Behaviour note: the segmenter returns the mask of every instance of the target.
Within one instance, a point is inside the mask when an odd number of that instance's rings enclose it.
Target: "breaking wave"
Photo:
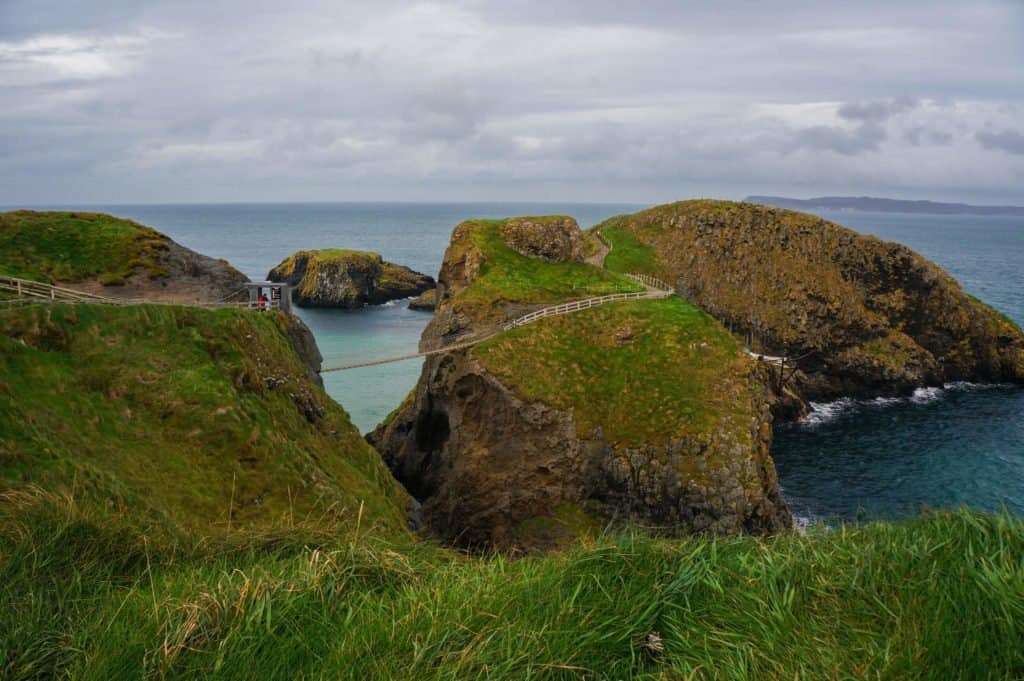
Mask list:
[[[809,402],[810,412],[798,422],[802,427],[813,428],[834,421],[844,415],[862,408],[881,408],[902,404],[924,405],[941,399],[951,392],[968,392],[1011,388],[1011,385],[1002,383],[990,384],[957,381],[945,383],[942,387],[934,386],[916,388],[911,395],[903,397],[880,397],[869,399],[842,398],[831,402]]]

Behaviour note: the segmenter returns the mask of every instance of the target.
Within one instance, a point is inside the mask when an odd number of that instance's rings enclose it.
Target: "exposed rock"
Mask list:
[[[323,389],[323,380],[320,373],[323,358],[312,332],[300,318],[292,314],[282,314],[274,318],[279,320],[279,324],[283,325],[283,329],[288,335],[296,352],[307,368],[307,375],[310,381]]]
[[[286,282],[292,287],[292,298],[298,306],[314,307],[356,308],[419,295],[436,286],[434,279],[403,266],[384,261],[378,253],[337,249],[315,251],[299,251],[272,269],[267,276],[269,281]]]
[[[792,517],[781,496],[770,454],[771,420],[768,392],[761,389],[756,367],[733,346],[733,350],[718,348],[728,367],[710,383],[696,388],[697,393],[726,407],[702,425],[692,425],[685,414],[669,421],[670,435],[652,432],[649,441],[628,441],[616,434],[623,424],[583,407],[564,408],[540,399],[524,399],[515,380],[499,376],[474,348],[427,357],[414,393],[390,419],[368,436],[392,471],[421,504],[423,523],[443,539],[464,547],[540,551],[557,546],[586,530],[610,524],[639,523],[670,534],[748,532],[758,534],[781,531],[792,526]],[[459,313],[459,300],[473,297],[473,283],[489,256],[471,236],[481,225],[466,222],[455,229],[441,272],[439,308],[421,340],[421,348],[442,345],[492,328],[497,321],[520,312],[518,306],[497,301],[478,316]],[[646,382],[648,374],[623,376],[622,391],[606,397],[628,407],[633,423],[661,418],[660,405],[649,397],[658,387]],[[602,336],[612,352],[640,352],[635,341],[647,328],[642,314],[626,325],[618,323]],[[693,355],[680,349],[659,358],[672,366]],[[521,348],[525,361],[532,361],[528,347]],[[552,324],[567,323],[564,317],[551,320]],[[704,351],[695,343],[691,353]]]
[[[63,284],[69,287],[110,298],[125,299],[142,299],[178,303],[244,301],[248,298],[242,287],[251,280],[224,260],[215,259],[189,249],[160,234],[166,241],[166,247],[159,256],[160,272],[155,274],[138,267],[130,276],[112,281],[93,278]]]
[[[609,220],[595,230],[617,230],[653,250],[650,273],[675,284],[677,290],[709,312],[760,352],[802,358],[792,384],[808,399],[904,394],[919,386],[940,384],[946,381],[1024,382],[1024,336],[1015,324],[965,293],[947,273],[905,246],[862,235],[812,215],[751,204],[701,200],[676,203]]]
[[[435,288],[427,291],[412,299],[408,304],[409,309],[424,311],[434,311],[437,303],[437,289]]]
[[[570,217],[549,217],[540,218],[514,218],[504,221],[500,229],[501,236],[511,248],[521,254],[550,262],[583,261],[585,254],[585,245],[583,235],[574,219]]]

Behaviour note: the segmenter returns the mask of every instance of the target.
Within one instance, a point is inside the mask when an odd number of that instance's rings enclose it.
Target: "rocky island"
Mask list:
[[[577,314],[552,318],[500,334],[474,347],[428,357],[418,385],[405,405],[370,437],[397,478],[422,505],[424,522],[444,539],[466,546],[542,551],[611,523],[641,523],[671,533],[765,533],[788,529],[793,521],[779,491],[768,449],[771,431],[770,403],[757,366],[718,322],[680,297],[619,302]],[[543,305],[641,288],[635,282],[584,262],[583,234],[570,217],[465,222],[456,226],[441,269],[437,310],[420,343],[424,350],[486,335],[513,317]]]
[[[432,277],[415,272],[409,268],[386,261],[377,253],[345,249],[299,250],[272,269],[267,276],[268,281],[288,283],[292,288],[292,296],[296,305],[307,307],[357,308],[420,295],[436,286]]]
[[[108,298],[123,299],[145,299],[164,302],[211,302],[246,299],[242,288],[250,279],[225,261],[212,258],[186,248],[156,230],[129,220],[100,213],[20,210],[0,214],[0,274],[67,287]]]
[[[593,229],[613,246],[605,264],[614,271],[641,271],[670,282],[683,295],[725,325],[753,351],[793,358],[785,388],[808,400],[902,395],[918,387],[957,381],[1021,383],[1024,379],[1024,335],[1015,323],[964,291],[948,273],[905,246],[862,235],[813,215],[748,203],[696,200],[660,206],[631,215],[611,218]]]

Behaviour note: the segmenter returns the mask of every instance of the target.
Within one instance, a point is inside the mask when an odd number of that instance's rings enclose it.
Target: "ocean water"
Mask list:
[[[922,507],[951,507],[963,504],[985,510],[1005,508],[1024,516],[1024,389],[1011,387],[954,385],[919,391],[905,400],[843,401],[818,405],[806,421],[777,429],[772,449],[784,494],[797,515],[804,520],[897,517],[919,512]],[[555,213],[573,215],[584,228],[616,214],[636,211],[644,206],[596,204],[332,204],[128,205],[87,207],[137,220],[154,227],[194,250],[227,260],[254,279],[263,279],[270,268],[299,248],[343,247],[379,251],[385,258],[436,277],[452,227],[465,218]],[[1024,219],[822,211],[823,216],[861,232],[904,243],[945,268],[971,292],[1019,323],[1024,323]],[[356,311],[298,310],[315,335],[328,365],[413,353],[430,314],[409,310],[403,300],[388,305]],[[368,432],[400,403],[418,379],[422,361],[416,360],[325,374],[326,391],[347,409],[358,428]]]
[[[818,405],[805,421],[776,429],[772,450],[784,495],[797,516],[806,521],[908,516],[927,508],[948,508],[963,505],[994,512],[1003,508],[1024,516],[1024,391],[1021,387],[954,385],[920,390],[902,400],[841,401]],[[952,274],[966,290],[1022,325],[1024,319],[1024,219],[1005,217],[943,216],[823,211],[820,215],[858,231],[908,245]]]

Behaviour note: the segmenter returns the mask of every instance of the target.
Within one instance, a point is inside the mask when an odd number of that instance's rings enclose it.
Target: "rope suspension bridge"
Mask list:
[[[321,373],[336,372],[423,358],[473,347],[503,332],[536,322],[544,318],[575,313],[619,301],[664,299],[676,293],[667,283],[645,274],[631,273],[624,275],[645,287],[643,291],[610,294],[557,304],[539,309],[503,324],[500,328],[479,337],[427,351],[321,368]],[[277,309],[278,305],[248,301],[235,301],[229,300],[246,291],[241,289],[218,301],[185,303],[144,299],[116,299],[40,282],[0,275],[0,291],[17,296],[0,302],[3,305],[11,305],[53,302],[83,304],[129,305],[140,304],[189,305],[210,308],[238,308],[254,310]],[[756,360],[783,367],[790,359],[755,353],[744,347],[745,352]]]
[[[537,321],[547,317],[564,315],[589,309],[613,302],[629,300],[660,299],[674,295],[672,288],[666,283],[646,275],[636,274],[627,274],[626,276],[646,286],[644,291],[611,294],[549,306],[524,315],[505,324],[499,329],[473,339],[423,352],[382,359],[366,361],[323,368],[320,373],[335,372],[420,358],[469,348],[490,339],[502,332],[511,330]]]

